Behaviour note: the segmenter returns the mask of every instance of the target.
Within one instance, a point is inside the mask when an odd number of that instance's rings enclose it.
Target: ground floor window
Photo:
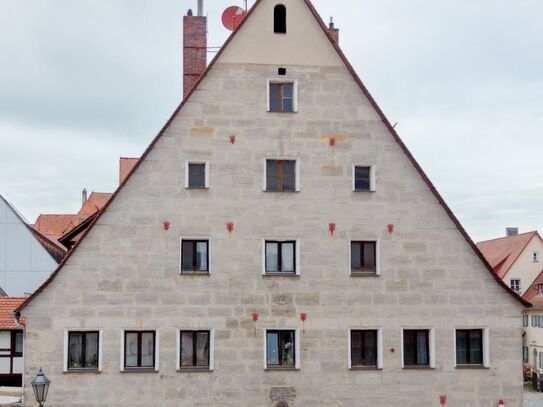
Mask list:
[[[124,336],[124,367],[127,369],[134,369],[145,368],[149,369],[155,367],[156,331],[125,331]]]
[[[210,331],[180,331],[180,368],[195,368],[210,369],[210,352],[211,336]]]
[[[525,363],[529,363],[529,348],[525,346],[523,348],[523,362]]]
[[[430,366],[430,332],[427,328],[422,330],[403,330],[403,357],[404,366]]]
[[[68,370],[86,369],[91,370],[98,370],[99,364],[99,331],[74,331],[68,333]]]
[[[456,331],[456,360],[458,365],[483,365],[483,329],[474,329],[470,330],[464,329],[460,329]]]

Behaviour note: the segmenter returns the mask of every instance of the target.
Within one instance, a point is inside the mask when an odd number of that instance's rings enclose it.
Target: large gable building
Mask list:
[[[495,274],[455,218],[361,82],[309,0],[258,0],[120,187],[52,277],[19,310],[27,318],[26,377],[33,377],[41,366],[52,381],[48,403],[57,406],[352,406],[434,406],[446,394],[449,406],[493,406],[502,398],[512,407],[522,406],[521,301]],[[185,24],[202,16],[186,16]],[[27,382],[26,397],[33,397]]]

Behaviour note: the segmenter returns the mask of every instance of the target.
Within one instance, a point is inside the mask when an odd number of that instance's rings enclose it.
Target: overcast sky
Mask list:
[[[398,122],[397,130],[475,241],[503,235],[506,226],[517,226],[525,231],[543,228],[543,0],[313,0],[316,7],[326,20],[333,15],[341,33],[341,46],[392,123]],[[32,222],[39,213],[74,213],[80,208],[82,188],[102,192],[113,191],[117,185],[119,156],[139,156],[175,109],[182,95],[182,15],[197,5],[195,0],[0,0],[0,192]],[[229,33],[220,24],[220,14],[227,5],[243,5],[242,0],[206,0],[205,10],[209,18],[209,46],[221,46]]]

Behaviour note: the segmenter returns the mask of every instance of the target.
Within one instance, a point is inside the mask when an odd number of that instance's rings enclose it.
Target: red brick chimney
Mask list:
[[[198,16],[193,16],[192,10],[189,10],[187,16],[184,16],[183,59],[184,70],[183,75],[183,97],[184,99],[207,68],[207,17],[203,16],[203,0],[198,0]]]
[[[339,46],[339,29],[335,28],[335,25],[333,21],[333,17],[330,18],[329,28],[328,30],[334,39],[337,45],[338,44]]]

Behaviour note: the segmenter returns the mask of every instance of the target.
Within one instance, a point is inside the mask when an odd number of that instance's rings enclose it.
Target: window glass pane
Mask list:
[[[417,365],[425,365],[429,364],[429,356],[427,351],[428,349],[428,331],[418,331],[417,334]]]
[[[181,366],[193,366],[194,362],[193,355],[193,332],[183,332],[181,336]]]
[[[198,188],[205,188],[205,164],[189,164],[189,187]]]
[[[154,367],[154,333],[142,333],[142,344],[141,367]]]
[[[127,333],[125,339],[125,367],[138,367],[138,333]]]
[[[277,98],[271,98],[270,101],[270,110],[273,112],[280,112],[281,110],[281,99]]]
[[[296,165],[295,161],[282,161],[282,189],[285,191],[295,191],[295,165]]]
[[[209,366],[209,332],[197,332],[197,366]]]
[[[368,243],[364,243],[363,247],[364,251],[364,265],[363,267],[364,271],[370,272],[374,272],[376,270],[375,263],[375,243],[371,242],[372,243],[366,242]]]
[[[273,98],[278,98],[280,97],[280,93],[279,88],[280,88],[280,84],[270,84],[270,96]]]
[[[283,84],[283,97],[292,99],[293,97],[293,92],[294,84],[292,83],[287,83]]]
[[[207,258],[207,253],[208,243],[206,242],[197,242],[197,269],[200,271],[207,271],[208,269]]]
[[[85,346],[85,368],[98,368],[98,333],[86,333],[85,338],[86,339]]]
[[[76,332],[69,333],[68,366],[71,368],[83,368],[83,356],[82,354],[83,350],[82,333]]]
[[[404,365],[417,365],[416,350],[416,331],[412,331],[406,330],[404,333]]]
[[[281,271],[285,272],[289,272],[293,273],[295,271],[294,262],[294,253],[295,243],[282,243],[281,247],[282,263],[282,269]]]
[[[267,188],[265,188],[269,191],[277,191],[278,189],[278,162],[273,160],[267,160],[266,166],[267,166],[266,172],[267,182]]]
[[[16,332],[15,333],[15,348],[14,352],[18,354],[22,354],[23,352],[23,332],[18,331]]]
[[[369,190],[370,188],[370,168],[368,167],[357,167],[359,166],[355,167],[355,190]]]
[[[457,330],[456,335],[456,358],[457,364],[467,364],[467,336],[466,331],[462,330]]]
[[[283,100],[283,111],[286,112],[293,112],[293,99],[291,98],[286,98],[284,99]]]
[[[266,271],[269,272],[277,272],[278,270],[278,243],[273,243],[270,242],[266,243]]]
[[[351,269],[354,271],[361,271],[361,258],[360,254],[361,248],[361,243],[357,242],[352,242],[351,245]]]
[[[267,365],[279,365],[279,354],[278,350],[279,348],[278,337],[278,333],[273,333],[267,332]]]
[[[351,362],[352,366],[363,366],[362,343],[362,331],[351,331]]]
[[[377,366],[377,331],[372,330],[364,332],[365,341],[365,345],[364,352],[365,358],[364,365],[369,366]]]
[[[194,243],[191,241],[183,241],[182,244],[182,270],[188,271],[192,271],[194,269],[193,246]]]
[[[473,364],[482,364],[483,360],[482,339],[482,331],[478,330],[470,331],[469,345],[470,355],[470,362]]]
[[[283,365],[294,365],[295,357],[294,335],[294,331],[283,331],[281,334],[282,358],[281,363]]]

